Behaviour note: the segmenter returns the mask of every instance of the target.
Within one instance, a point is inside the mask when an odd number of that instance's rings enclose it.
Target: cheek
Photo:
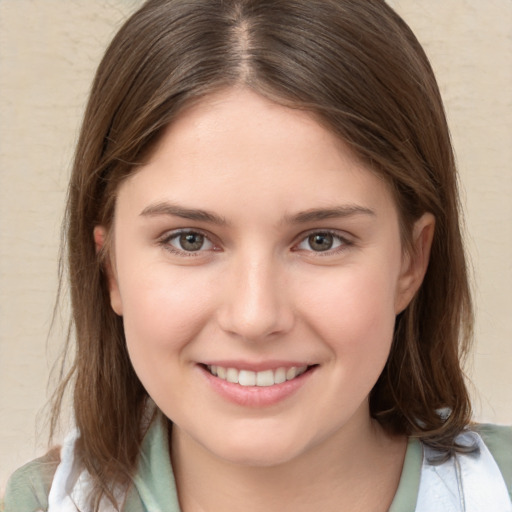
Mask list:
[[[123,305],[123,320],[128,349],[135,367],[143,363],[150,365],[162,359],[175,358],[205,325],[211,305],[210,290],[204,288],[204,279],[198,273],[177,271],[164,264],[146,265],[144,269],[133,269],[122,274],[120,292]]]
[[[395,281],[392,277],[393,271],[388,267],[389,275],[377,269],[366,268],[353,268],[325,278],[323,283],[316,282],[314,295],[310,293],[303,310],[309,324],[339,358],[350,355],[355,366],[384,365],[391,345],[395,321],[394,301]]]
[[[204,289],[204,282],[202,293],[197,293],[200,278],[186,272],[173,272],[168,265],[153,265],[146,265],[145,269],[123,274],[125,279],[121,281],[121,296],[123,303],[123,321],[128,353],[134,369],[145,389],[161,408],[170,414],[180,402],[182,385],[191,385],[184,377],[183,370],[191,360],[187,355],[201,331],[207,323],[210,290]],[[168,411],[169,404],[174,404]]]

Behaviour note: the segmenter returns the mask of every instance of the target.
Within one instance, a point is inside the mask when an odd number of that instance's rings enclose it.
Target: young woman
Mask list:
[[[56,395],[55,422],[65,386],[73,383],[76,428],[61,448],[19,470],[11,480],[6,498],[7,510],[92,511],[335,511],[408,512],[512,510],[512,431],[508,428],[470,426],[471,410],[460,364],[470,345],[472,313],[459,223],[455,165],[439,92],[427,58],[406,24],[382,0],[149,0],[118,32],[99,67],[85,116],[69,190],[67,243],[76,345],[75,363]]]

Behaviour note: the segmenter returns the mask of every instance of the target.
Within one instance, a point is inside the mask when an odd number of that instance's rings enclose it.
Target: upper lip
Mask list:
[[[207,366],[219,366],[225,368],[234,368],[238,370],[244,370],[258,372],[269,370],[276,370],[279,368],[284,368],[312,366],[311,362],[301,361],[270,360],[258,362],[253,362],[238,360],[207,360],[209,361],[204,361],[200,364]]]

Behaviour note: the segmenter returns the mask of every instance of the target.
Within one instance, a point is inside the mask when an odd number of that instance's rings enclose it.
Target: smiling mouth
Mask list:
[[[245,370],[239,370],[235,368],[230,368],[214,365],[206,365],[205,367],[209,373],[218,378],[227,382],[247,387],[247,386],[268,387],[283,383],[294,379],[305,373],[311,366],[289,367],[281,367],[274,370],[255,371]]]

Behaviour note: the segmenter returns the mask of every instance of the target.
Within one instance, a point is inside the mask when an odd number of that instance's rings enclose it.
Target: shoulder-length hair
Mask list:
[[[149,0],[124,24],[111,43],[96,74],[79,139],[69,189],[66,238],[76,351],[73,367],[57,391],[54,406],[54,427],[66,383],[74,383],[74,414],[81,436],[78,448],[84,464],[96,483],[96,504],[102,495],[112,497],[113,484],[128,483],[137,461],[141,439],[140,425],[147,394],[131,366],[125,343],[122,319],[112,311],[103,266],[104,253],[96,254],[92,231],[96,225],[111,227],[118,185],[144,163],[165,129],[184,107],[214,91],[241,84],[282,105],[310,112],[349,145],[355,154],[389,184],[398,208],[404,249],[410,250],[411,226],[425,212],[432,212],[437,222],[428,270],[420,290],[405,311],[397,317],[393,345],[386,365],[370,396],[370,413],[390,432],[414,436],[449,453],[456,448],[454,438],[470,420],[470,404],[460,363],[469,346],[472,324],[472,310],[460,227],[456,169],[441,97],[428,59],[409,27],[383,0]],[[439,409],[448,409],[450,414],[439,414]]]

